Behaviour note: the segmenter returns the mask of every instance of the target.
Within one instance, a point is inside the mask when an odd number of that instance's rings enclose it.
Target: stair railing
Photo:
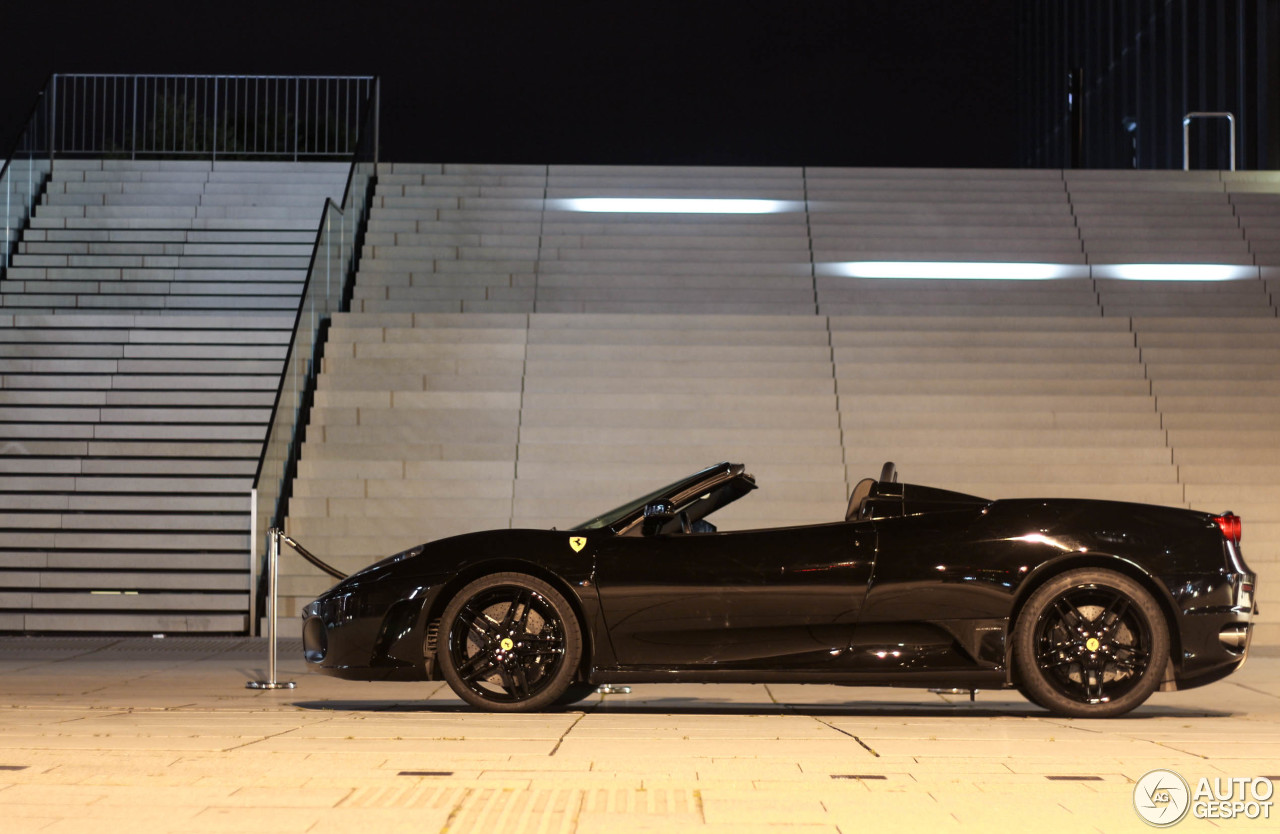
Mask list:
[[[266,575],[267,566],[260,563],[261,546],[268,542],[268,530],[284,528],[292,482],[297,469],[329,326],[335,313],[348,311],[368,213],[376,183],[379,96],[376,78],[363,115],[341,204],[327,199],[318,229],[284,367],[263,446],[251,496],[250,566],[253,579],[251,632],[257,632],[258,615],[265,605],[260,578]]]
[[[181,75],[130,74],[54,74],[49,87],[50,112],[49,131],[56,154],[142,158],[333,159],[350,159],[359,141],[365,102],[373,98],[376,79],[370,76]]]
[[[1229,170],[1234,172],[1236,168],[1236,128],[1235,117],[1231,112],[1188,112],[1182,121],[1183,133],[1183,171],[1189,171],[1191,163],[1190,138],[1190,127],[1194,119],[1226,119],[1229,127]]]
[[[0,220],[3,224],[3,253],[0,257],[0,279],[6,274],[23,229],[27,223],[44,187],[52,166],[52,148],[49,130],[51,111],[48,93],[52,84],[52,79],[40,93],[23,128],[0,165]]]

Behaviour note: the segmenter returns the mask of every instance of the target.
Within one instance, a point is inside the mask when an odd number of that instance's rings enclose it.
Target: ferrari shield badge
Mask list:
[[[574,536],[576,537],[570,537],[569,542],[571,549],[575,552],[581,552],[587,543],[587,539],[584,537]]]

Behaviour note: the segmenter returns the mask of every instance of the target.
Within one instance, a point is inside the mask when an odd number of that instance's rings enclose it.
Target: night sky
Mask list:
[[[1014,0],[909,0],[754,2],[699,0],[645,3],[337,2],[285,3],[67,2],[5,3],[0,18],[6,45],[0,49],[0,140],[5,154],[49,72],[296,74],[377,74],[383,79],[382,158],[400,161],[642,164],[921,166],[1001,167],[1014,165]]]

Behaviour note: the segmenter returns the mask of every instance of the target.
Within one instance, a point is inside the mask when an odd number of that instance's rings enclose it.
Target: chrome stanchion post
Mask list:
[[[247,608],[247,632],[249,636],[260,636],[260,623],[256,621],[256,604],[259,579],[257,574],[259,541],[257,537],[258,525],[258,491],[255,486],[250,492],[249,552],[247,570],[250,584]]]
[[[278,564],[282,531],[273,527],[268,533],[268,579],[267,604],[268,680],[247,681],[246,687],[252,689],[293,689],[297,685],[292,681],[276,681],[276,662],[277,648],[276,627],[278,595],[277,583],[278,577]]]

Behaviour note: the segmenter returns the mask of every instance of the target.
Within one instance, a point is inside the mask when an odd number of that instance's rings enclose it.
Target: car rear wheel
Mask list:
[[[1100,569],[1078,569],[1057,576],[1035,591],[1026,602],[1014,630],[1014,661],[1020,689],[1028,699],[1057,714],[1073,717],[1110,717],[1125,713],[1145,702],[1158,686],[1169,658],[1170,636],[1164,615],[1153,596],[1135,580],[1117,572]]]
[[[546,582],[528,575],[517,573],[497,573],[477,579],[462,588],[446,607],[441,619],[443,636],[438,649],[441,672],[453,691],[466,702],[481,709],[506,712],[535,711],[551,705],[565,695],[577,671],[583,644],[580,623],[564,596]]]

